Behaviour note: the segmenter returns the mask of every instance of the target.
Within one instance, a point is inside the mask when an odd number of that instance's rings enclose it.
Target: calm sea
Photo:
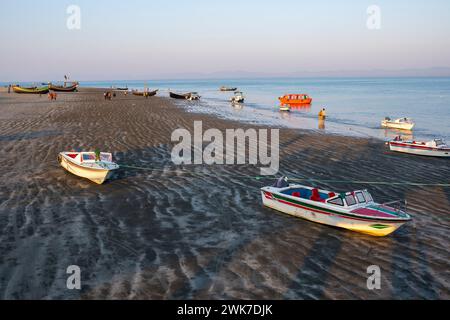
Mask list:
[[[188,110],[213,114],[225,118],[260,124],[319,130],[338,134],[368,136],[384,139],[392,138],[397,132],[390,130],[380,129],[380,121],[387,116],[392,118],[403,117],[411,117],[417,124],[412,134],[404,133],[406,137],[417,139],[427,139],[440,136],[450,142],[450,78],[308,78],[294,79],[290,78],[280,79],[267,79],[253,79],[223,80],[219,79],[205,80],[123,81],[81,82],[81,86],[98,87],[109,87],[114,86],[141,89],[146,85],[150,88],[159,88],[162,96],[168,95],[168,89],[181,92],[196,91],[203,97],[200,102],[181,102]],[[313,104],[309,107],[294,109],[289,113],[279,112],[277,98],[287,93],[307,93],[313,98]],[[232,93],[218,91],[221,85],[236,87],[245,94],[246,100],[242,106],[233,107],[229,101]],[[322,107],[326,108],[328,117],[324,128],[318,126],[317,115]]]

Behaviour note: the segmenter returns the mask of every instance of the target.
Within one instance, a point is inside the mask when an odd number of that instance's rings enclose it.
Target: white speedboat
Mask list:
[[[242,92],[238,91],[236,91],[235,93],[234,91],[234,95],[235,96],[231,97],[230,101],[233,103],[243,103],[245,98]]]
[[[393,232],[407,222],[411,220],[411,216],[406,213],[406,202],[399,201],[395,201],[383,204],[375,203],[370,193],[366,190],[359,190],[351,192],[341,193],[337,193],[302,185],[287,184],[287,178],[279,179],[273,186],[262,187],[261,191],[262,199],[264,205],[287,214],[322,224],[343,228],[375,236],[385,236]]]
[[[414,141],[403,141],[401,137],[397,137],[388,143],[391,151],[420,155],[438,157],[446,157],[450,158],[450,147],[441,139],[434,139],[430,141],[426,142]]]
[[[189,94],[186,99],[190,101],[195,101],[200,99],[202,97],[196,92],[193,92],[189,93]]]
[[[411,130],[414,128],[415,124],[412,119],[406,118],[400,118],[393,120],[392,120],[388,117],[387,117],[381,122],[381,126],[384,128],[390,128],[406,130]]]
[[[73,174],[90,180],[98,184],[102,184],[107,179],[111,176],[112,171],[118,169],[120,166],[112,161],[112,154],[102,152],[98,154],[94,152],[61,152],[58,156],[58,160],[62,167]]]

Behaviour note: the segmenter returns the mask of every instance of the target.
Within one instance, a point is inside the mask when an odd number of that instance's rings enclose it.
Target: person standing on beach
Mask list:
[[[9,84],[8,87],[8,94],[10,94],[11,90],[11,84]]]
[[[319,113],[318,116],[320,120],[324,120],[326,117],[326,112],[324,107]]]

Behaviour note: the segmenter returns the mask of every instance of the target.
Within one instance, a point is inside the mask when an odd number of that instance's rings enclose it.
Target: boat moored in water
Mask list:
[[[418,141],[403,141],[401,137],[399,136],[393,140],[388,142],[391,151],[406,153],[410,154],[428,156],[439,157],[443,157],[450,158],[450,147],[445,143],[443,139],[434,139],[430,141],[426,142]]]
[[[400,118],[393,120],[392,121],[389,117],[385,117],[385,119],[381,121],[381,126],[384,128],[391,128],[405,130],[411,130],[414,128],[415,124],[412,119],[404,117],[405,118]]]
[[[62,167],[73,174],[90,180],[98,184],[101,184],[110,177],[113,171],[120,167],[112,161],[112,154],[110,153],[101,152],[97,154],[94,152],[61,152],[58,156],[58,161]]]
[[[312,98],[311,98],[306,94],[287,94],[285,95],[279,98],[279,99],[281,106],[293,106],[308,105],[312,103]]]
[[[230,101],[233,103],[243,103],[245,99],[245,98],[242,92],[238,91],[236,91],[235,93],[234,91],[234,96],[230,98]]]
[[[287,178],[281,178],[274,185],[261,188],[261,193],[263,204],[268,207],[301,218],[327,225],[346,229],[375,236],[385,236],[393,232],[407,222],[411,220],[411,216],[406,212],[406,202],[399,201],[395,201],[383,204],[379,204],[375,202],[370,194],[367,190],[359,190],[351,192],[341,193],[337,193],[302,185],[288,184]]]
[[[230,87],[222,86],[220,89],[220,91],[235,91],[238,89],[235,87]]]

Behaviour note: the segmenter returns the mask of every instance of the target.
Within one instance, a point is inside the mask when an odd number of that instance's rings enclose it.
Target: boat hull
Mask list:
[[[417,155],[427,156],[438,157],[450,158],[450,149],[442,149],[429,147],[418,145],[405,144],[394,142],[390,142],[389,144],[391,152],[392,151]]]
[[[132,94],[136,96],[141,96],[148,97],[155,96],[157,94],[158,90],[153,90],[155,91],[147,92],[143,92],[133,91]]]
[[[382,122],[381,125],[383,128],[387,128],[405,130],[411,130],[414,128],[414,124],[412,123],[398,123]]]
[[[279,99],[281,106],[294,106],[292,107],[298,106],[296,107],[301,106],[310,105],[312,102],[312,98],[308,97],[309,98],[297,99],[295,97],[303,96],[304,95],[299,95],[293,94],[295,95],[286,95],[282,97],[279,98]],[[294,98],[291,97],[294,96]]]
[[[185,100],[188,99],[188,94],[178,94],[171,92],[170,93],[170,97],[176,99],[181,99]]]
[[[388,221],[380,219],[365,219],[353,217],[345,217],[337,212],[333,213],[325,209],[318,206],[314,206],[298,201],[293,201],[286,197],[277,197],[272,193],[262,190],[261,193],[263,204],[268,207],[287,214],[314,222],[322,224],[346,229],[361,233],[367,234],[373,236],[387,236],[403,225],[406,221]]]
[[[58,92],[72,92],[76,91],[78,87],[78,83],[76,83],[72,85],[67,87],[62,86],[58,86],[50,84],[49,87],[50,90]]]
[[[13,85],[13,90],[15,93],[24,94],[45,94],[49,92],[49,87],[35,88],[25,88],[14,86]]]
[[[111,175],[113,171],[106,169],[98,169],[88,168],[79,165],[69,160],[65,157],[60,154],[58,157],[59,162],[62,167],[71,173],[77,176],[88,179],[98,184],[103,184]]]

